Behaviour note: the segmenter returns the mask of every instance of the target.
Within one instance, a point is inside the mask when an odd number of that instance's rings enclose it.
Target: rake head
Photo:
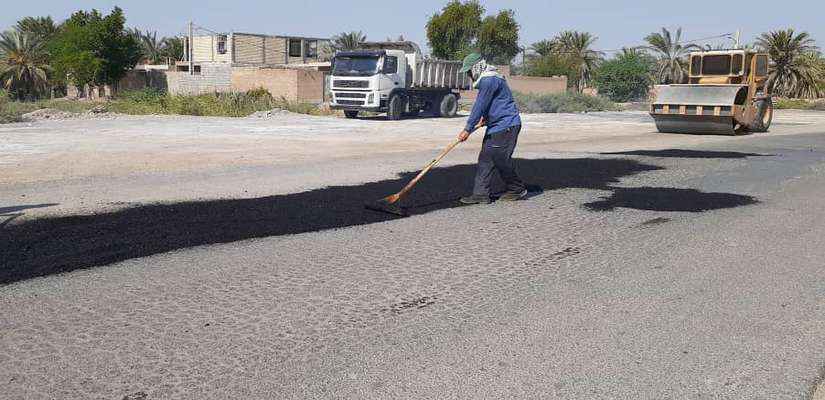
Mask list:
[[[396,194],[395,195],[391,195],[373,202],[365,203],[365,208],[375,211],[387,213],[403,217],[409,216],[408,210],[400,205],[400,196]]]

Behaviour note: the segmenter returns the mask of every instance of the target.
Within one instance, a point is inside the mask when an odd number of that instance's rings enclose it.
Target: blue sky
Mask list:
[[[371,39],[377,40],[400,35],[426,46],[425,25],[428,18],[445,4],[446,0],[389,1],[383,0],[322,1],[318,0],[284,1],[253,1],[125,0],[115,1],[93,0],[76,1],[54,0],[29,0],[25,1],[8,1],[0,18],[0,30],[7,30],[21,17],[49,15],[58,20],[65,19],[73,10],[96,8],[107,12],[116,4],[125,10],[129,25],[158,32],[163,35],[183,34],[189,18],[201,26],[214,30],[328,37],[343,31],[361,30]],[[807,31],[825,48],[825,0],[760,0],[699,2],[700,7],[711,5],[716,8],[710,14],[699,8],[677,5],[691,2],[601,0],[561,1],[513,0],[505,2],[481,1],[490,13],[505,8],[513,9],[521,26],[521,44],[526,45],[568,29],[593,32],[598,38],[595,48],[610,49],[640,45],[644,36],[663,27],[673,28],[683,27],[685,39],[702,38],[742,29],[744,42],[749,42],[761,32],[792,27],[800,31]]]

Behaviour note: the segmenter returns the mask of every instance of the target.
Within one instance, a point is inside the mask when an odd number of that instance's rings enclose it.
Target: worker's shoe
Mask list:
[[[488,195],[473,194],[472,196],[462,197],[459,201],[464,204],[490,204],[491,202],[490,196]]]
[[[505,201],[514,201],[521,200],[527,197],[528,193],[529,192],[525,189],[520,192],[507,192],[500,196],[498,200]]]

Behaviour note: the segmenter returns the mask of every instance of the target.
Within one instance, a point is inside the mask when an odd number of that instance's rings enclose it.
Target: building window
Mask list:
[[[216,49],[218,54],[226,54],[227,52],[227,35],[217,35],[216,40]]]
[[[318,42],[315,40],[306,40],[305,43],[305,53],[307,58],[317,58],[318,54]]]
[[[201,66],[199,65],[195,65],[193,69],[193,74],[196,75],[201,75]]]
[[[289,56],[292,57],[302,57],[301,40],[299,39],[290,39],[289,42]]]

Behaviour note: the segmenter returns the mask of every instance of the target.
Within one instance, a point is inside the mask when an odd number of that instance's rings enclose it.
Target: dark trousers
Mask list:
[[[508,192],[515,192],[519,193],[525,190],[525,185],[517,173],[512,158],[521,128],[521,124],[504,130],[485,135],[478,160],[478,167],[475,180],[473,193],[477,195],[489,195],[493,170],[496,170],[506,185]]]

